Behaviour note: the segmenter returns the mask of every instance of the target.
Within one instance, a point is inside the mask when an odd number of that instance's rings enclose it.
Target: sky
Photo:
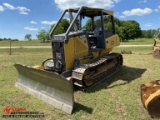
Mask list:
[[[0,38],[10,38],[15,39],[24,40],[24,36],[27,34],[31,34],[32,35],[32,39],[36,39],[36,35],[40,30],[45,29],[47,32],[50,28],[51,24],[56,23],[59,18],[65,9],[70,8],[76,8],[82,6],[101,8],[108,10],[114,11],[114,13],[115,17],[121,20],[134,20],[138,22],[139,23],[142,30],[155,29],[159,28],[160,26],[160,0],[106,0],[0,0]]]

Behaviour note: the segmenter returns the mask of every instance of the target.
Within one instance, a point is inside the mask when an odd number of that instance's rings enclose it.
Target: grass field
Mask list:
[[[153,40],[155,39],[151,38],[150,39],[144,38],[140,38],[138,39],[130,40],[122,42],[121,40],[121,44],[124,45],[129,45],[127,44],[132,45],[130,44],[135,45],[142,45],[145,44],[143,45],[147,44],[151,44],[152,45],[153,44]]]
[[[150,56],[151,51],[151,47],[140,47],[122,48],[118,47],[113,50],[115,52],[119,52],[122,50],[127,50],[125,51],[131,50],[133,54],[123,54],[124,60],[124,64],[121,70],[111,77],[107,79],[101,83],[90,89],[85,92],[81,91],[77,91],[74,93],[75,99],[75,107],[72,115],[69,115],[62,111],[54,107],[23,91],[15,87],[15,83],[17,79],[17,72],[13,65],[16,63],[22,63],[31,66],[40,64],[43,60],[52,56],[51,49],[28,49],[22,48],[14,49],[12,55],[8,55],[7,49],[0,49],[0,95],[0,120],[2,119],[1,116],[5,114],[3,111],[6,106],[11,107],[23,107],[27,109],[27,111],[37,111],[45,114],[45,120],[52,120],[56,119],[65,120],[94,120],[92,119],[99,120],[151,120],[150,116],[149,116],[144,108],[143,108],[140,97],[140,85],[148,81],[156,80],[160,78],[160,71],[159,67],[160,63],[160,60],[153,59],[151,55]]]
[[[27,46],[50,46],[51,43],[49,42],[43,43],[39,40],[34,40],[32,41],[11,41],[11,46],[20,46],[18,47]],[[10,41],[0,41],[0,47],[9,47],[10,45]]]
[[[13,46],[17,46],[21,47],[26,46],[50,46],[51,44],[49,41],[45,43],[43,43],[39,40],[34,40],[32,41],[11,41],[11,45]],[[140,38],[142,39],[128,40],[130,41],[121,42],[122,45],[133,44],[131,45],[136,45],[139,44],[137,45],[141,44],[143,45],[144,44],[151,44],[152,46],[153,42],[153,39],[149,39],[143,38],[144,39]],[[7,46],[9,47],[10,45],[10,41],[0,41],[0,47],[4,46],[8,47]]]

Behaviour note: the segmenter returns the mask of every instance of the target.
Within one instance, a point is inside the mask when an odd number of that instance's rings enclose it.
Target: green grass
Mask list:
[[[43,43],[39,40],[34,40],[30,41],[11,41],[11,46],[21,46],[19,47],[24,46],[51,46],[51,43],[49,41],[45,43]],[[0,41],[0,47],[4,46],[3,47],[5,46],[8,47],[10,46],[10,41]]]
[[[141,54],[141,53],[144,54],[145,53],[146,54],[147,53],[148,54],[152,52],[152,46],[142,47],[125,47],[121,46],[123,47],[120,46],[119,47],[115,47],[113,50],[113,52],[120,52],[124,50],[127,51],[131,51],[134,55],[134,53]]]
[[[153,38],[148,39],[146,38],[140,38],[138,39],[130,40],[123,42],[120,43],[123,45],[129,45],[127,44],[132,45],[142,45],[145,44],[143,45],[148,44],[152,45],[154,40]]]
[[[51,51],[51,48],[25,48],[22,47],[18,48],[12,48],[11,51],[11,55],[24,55],[22,54],[26,55],[30,55],[35,54],[42,55],[44,53],[51,53],[52,49]],[[2,53],[0,55],[9,55],[10,53],[10,49],[8,48],[4,49],[0,49],[0,53]]]
[[[74,110],[72,115],[69,115],[62,111],[54,107],[23,91],[15,87],[15,83],[17,79],[17,72],[13,65],[16,63],[22,63],[26,65],[30,65],[31,66],[40,64],[43,60],[52,56],[51,49],[29,49],[21,48],[13,50],[13,55],[9,55],[4,51],[0,50],[0,58],[0,116],[6,113],[2,112],[6,106],[13,107],[23,107],[30,111],[36,111],[44,113],[46,115],[45,119],[50,120],[56,119],[67,120],[73,119],[74,120],[94,120],[92,119],[104,120],[151,120],[151,119],[147,112],[143,107],[140,97],[140,85],[146,82],[159,79],[160,78],[159,74],[160,70],[158,66],[160,65],[160,60],[153,59],[153,57],[147,53],[151,53],[151,47],[134,47],[130,48],[122,48],[125,50],[132,50],[133,54],[123,54],[124,61],[124,65],[121,71],[92,88],[84,92],[82,91],[77,91],[74,93],[75,101],[75,105]],[[118,52],[122,49],[118,47],[114,49],[114,52]]]

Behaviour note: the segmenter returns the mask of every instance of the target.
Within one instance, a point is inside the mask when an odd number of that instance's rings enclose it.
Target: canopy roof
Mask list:
[[[97,16],[101,15],[102,12],[104,15],[112,15],[113,17],[113,11],[106,10],[98,8],[94,8],[82,6],[81,9],[82,7],[82,12],[81,10],[80,15],[89,16],[87,17]],[[80,8],[77,8],[73,9],[67,9],[67,11],[69,11],[77,13]]]

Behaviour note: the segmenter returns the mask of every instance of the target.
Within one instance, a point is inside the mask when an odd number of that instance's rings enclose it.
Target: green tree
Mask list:
[[[141,29],[139,23],[133,20],[124,21],[118,20],[116,17],[115,22],[115,26],[117,34],[119,35],[122,40],[126,40],[133,39],[143,36],[142,35]]]
[[[92,30],[92,21],[93,20],[89,19],[88,20],[84,26],[82,27],[85,29],[89,31]]]
[[[104,30],[107,31],[111,31],[112,29],[112,24],[113,23],[109,22],[105,24],[104,25]]]
[[[30,40],[31,40],[32,35],[30,34],[26,34],[24,38],[24,39],[29,41]]]
[[[159,27],[156,31],[155,29],[154,36],[156,38],[160,38],[160,29]]]
[[[54,33],[54,35],[60,34],[66,32],[66,31],[68,28],[70,24],[68,20],[66,19],[62,19],[58,26],[57,27]],[[55,25],[54,23],[53,25],[51,25],[49,32],[49,34]]]
[[[141,36],[141,29],[139,23],[133,20],[124,21],[117,19],[119,18],[114,18],[115,24],[116,33],[119,35],[122,40],[126,40],[133,39],[137,38]],[[109,16],[105,16],[104,19],[104,30],[106,31],[110,31],[112,30],[112,26],[111,17]],[[91,19],[89,19],[84,26],[85,29],[90,30],[91,30],[92,26],[92,22]],[[95,23],[95,27],[99,25],[101,22],[99,17],[97,20],[96,18],[94,25]]]
[[[60,26],[62,26],[64,31],[62,32],[65,32],[68,28],[70,24],[68,20],[66,19],[62,19],[60,23]]]
[[[156,30],[154,29],[151,29],[147,30],[142,30],[142,36],[140,37],[147,38],[154,38],[154,36],[156,32]]]
[[[37,35],[36,35],[39,40],[42,40],[43,43],[46,42],[44,41],[48,39],[48,32],[47,34],[46,30],[43,29],[39,31]]]

